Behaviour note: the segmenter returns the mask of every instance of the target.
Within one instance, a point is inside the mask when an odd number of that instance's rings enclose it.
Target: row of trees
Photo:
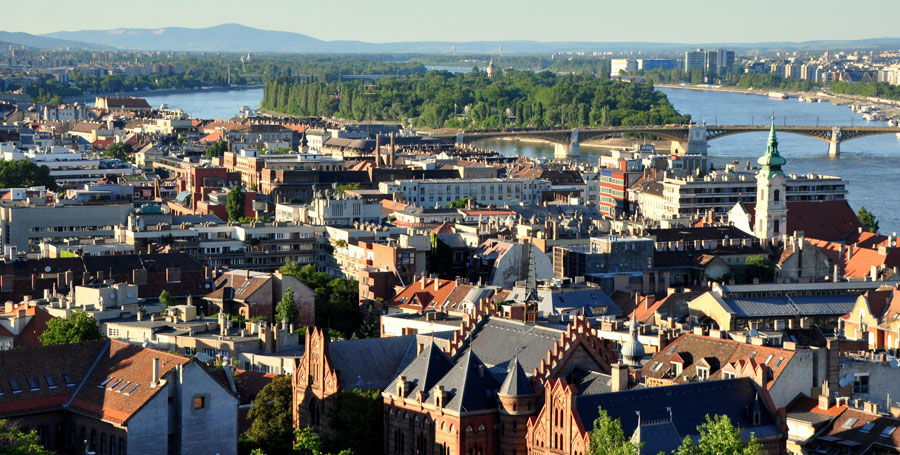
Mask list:
[[[57,184],[54,178],[50,174],[50,169],[45,165],[38,165],[31,161],[27,160],[19,160],[15,161],[0,161],[0,187],[5,188],[18,188],[36,186],[44,186],[48,189],[54,191],[57,189]]]
[[[374,120],[411,121],[415,126],[463,128],[498,128],[508,126],[591,126],[681,123],[689,121],[689,116],[678,115],[663,93],[657,91],[649,84],[619,82],[589,75],[558,75],[548,72],[512,71],[491,80],[484,72],[475,70],[466,74],[437,71],[403,77],[386,77],[373,82],[355,81],[322,82],[304,78],[278,78],[267,83],[261,105],[264,109],[304,116],[335,116],[357,120]]]

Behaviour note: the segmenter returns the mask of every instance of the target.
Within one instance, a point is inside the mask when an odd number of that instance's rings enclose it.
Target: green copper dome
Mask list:
[[[780,155],[777,147],[778,143],[776,136],[774,117],[773,115],[770,132],[767,144],[767,148],[765,154],[757,160],[758,164],[762,165],[762,171],[768,178],[778,174],[784,175],[781,166],[786,164],[786,160]]]

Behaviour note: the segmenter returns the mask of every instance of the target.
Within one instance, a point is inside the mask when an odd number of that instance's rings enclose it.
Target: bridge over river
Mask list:
[[[575,129],[561,128],[519,128],[465,131],[454,134],[437,134],[430,137],[446,142],[465,144],[487,139],[510,138],[532,138],[544,140],[556,144],[556,156],[579,155],[580,142],[598,139],[603,139],[628,135],[646,135],[672,141],[672,151],[682,153],[707,153],[707,141],[731,135],[752,132],[764,132],[770,129],[770,125],[714,125],[677,124],[654,126],[629,126]],[[777,132],[805,135],[829,143],[829,156],[839,157],[841,142],[871,135],[900,133],[900,127],[818,126],[777,126]]]

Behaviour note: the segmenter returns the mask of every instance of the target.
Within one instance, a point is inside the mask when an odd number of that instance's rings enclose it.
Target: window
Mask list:
[[[774,354],[769,354],[766,358],[764,362],[762,363],[767,364],[771,361],[774,356]]]
[[[734,372],[729,372],[725,371],[724,373],[723,371],[723,378],[726,379],[734,379],[736,376]]]
[[[75,385],[75,383],[73,377],[68,373],[63,373],[63,378],[65,382],[66,386],[70,387]]]
[[[45,378],[49,388],[52,389],[57,387],[57,384],[55,380],[52,376],[47,375]]]
[[[203,396],[197,396],[193,398],[193,408],[196,409],[204,409],[205,407],[205,397]]]
[[[896,426],[886,426],[882,431],[880,434],[881,437],[890,437],[895,430],[896,430]]]
[[[702,380],[707,380],[709,377],[709,369],[705,367],[697,367],[696,369],[698,378]]]
[[[773,198],[775,202],[779,202],[780,200],[780,190],[776,189],[775,189],[773,193],[774,197]]]
[[[9,379],[9,384],[12,391],[12,393],[21,393],[22,391],[20,386],[16,379]]]
[[[779,357],[774,366],[775,368],[779,367],[784,360],[784,357]]]
[[[37,379],[34,377],[28,377],[27,380],[29,386],[32,391],[39,390],[39,385]]]
[[[857,418],[850,418],[844,422],[841,426],[841,428],[845,429],[849,429],[853,427],[853,425],[857,422]]]
[[[780,233],[780,220],[776,219],[774,221],[774,227],[773,229],[774,233]]]
[[[98,388],[104,388],[113,378],[111,377],[109,377],[107,378],[99,384]]]
[[[864,394],[869,394],[869,374],[862,374],[860,375],[856,375],[853,385],[853,393]]]
[[[867,433],[871,432],[872,428],[874,427],[874,423],[872,422],[868,422],[861,427],[860,426],[859,431],[863,433]]]
[[[122,379],[117,379],[109,385],[108,390],[114,390],[117,385],[121,382],[122,382]]]

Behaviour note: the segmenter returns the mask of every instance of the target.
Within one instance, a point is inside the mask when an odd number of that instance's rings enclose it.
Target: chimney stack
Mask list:
[[[152,379],[150,387],[153,388],[157,387],[159,382],[159,361],[158,357],[153,359],[152,374]]]

